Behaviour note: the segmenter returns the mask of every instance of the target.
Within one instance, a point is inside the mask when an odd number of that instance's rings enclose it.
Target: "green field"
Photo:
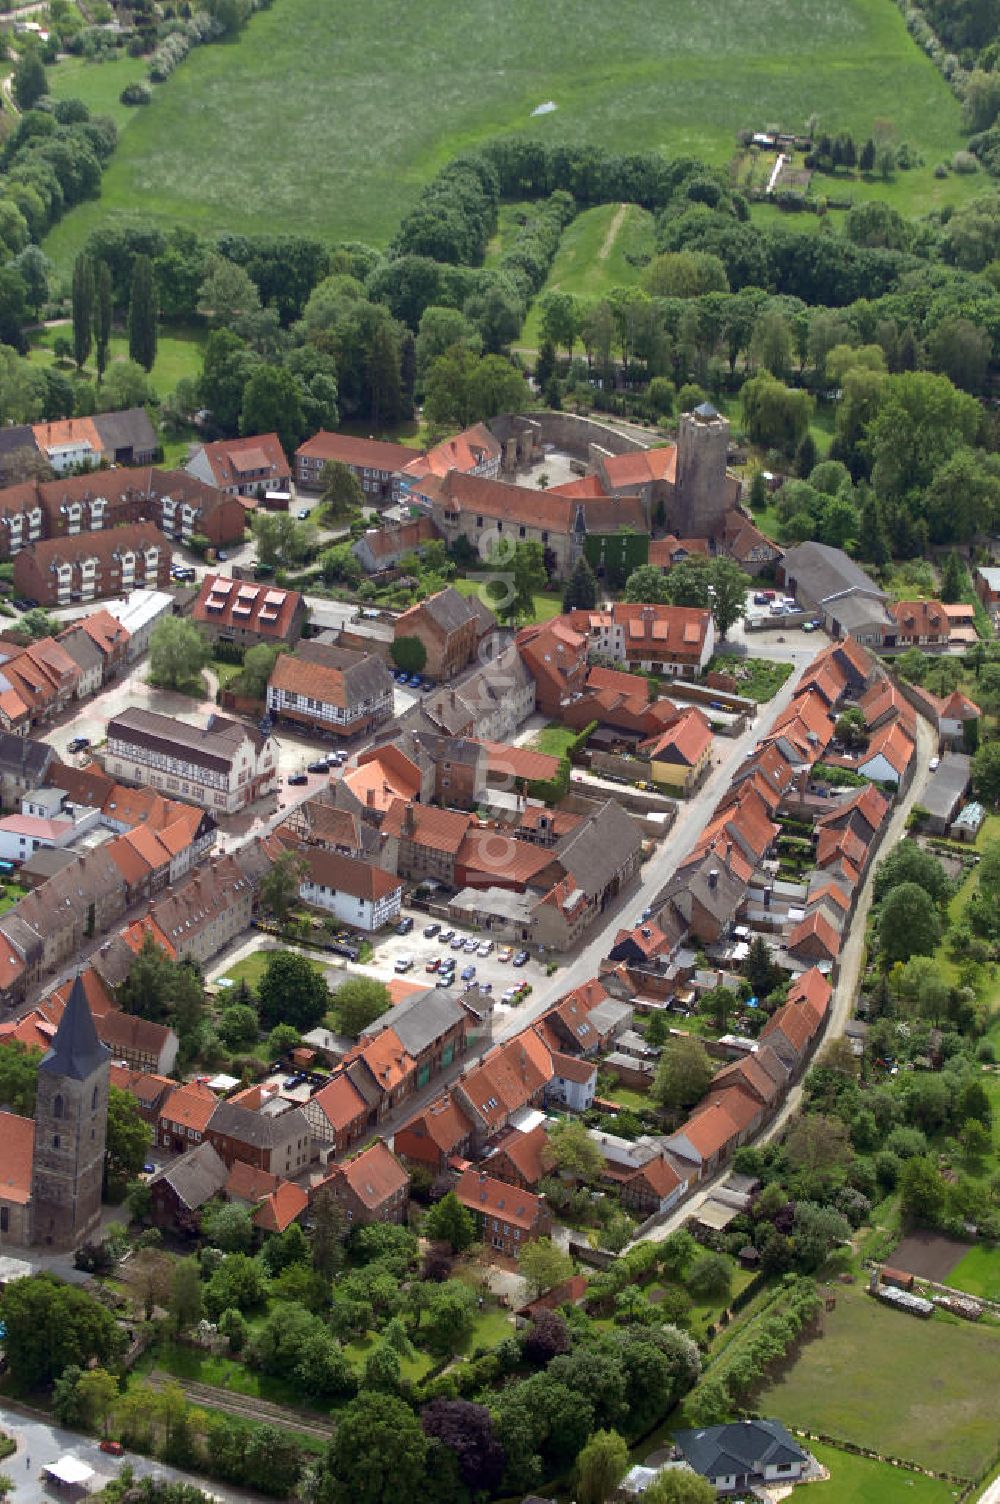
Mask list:
[[[949,1273],[946,1283],[971,1295],[1000,1302],[1000,1248],[977,1245],[970,1250]]]
[[[831,1474],[829,1481],[809,1486],[807,1496],[811,1504],[929,1504],[949,1504],[955,1497],[955,1487],[944,1481],[901,1470],[893,1466],[819,1444],[807,1443],[808,1449]]]
[[[152,386],[161,399],[173,391],[181,379],[188,378],[195,379],[200,375],[206,330],[174,328],[168,331],[161,328],[158,335],[157,358],[150,375]],[[55,339],[60,336],[72,339],[72,329],[68,321],[65,327],[50,327],[33,334],[29,358],[37,363],[52,364],[56,360],[52,348]],[[128,358],[128,338],[121,334],[114,334],[111,339],[110,358],[112,362]],[[84,367],[83,377],[92,380],[96,379],[96,371],[91,367]],[[76,368],[69,366],[64,368],[66,374],[73,377]]]
[[[886,196],[912,200],[981,190],[975,179],[934,181],[932,167],[961,145],[958,103],[928,58],[915,47],[892,0],[761,0],[752,6],[731,0],[708,9],[694,0],[635,0],[625,8],[597,0],[512,0],[503,7],[476,0],[458,8],[417,0],[402,15],[394,0],[349,0],[334,9],[311,0],[280,0],[250,22],[241,40],[195,50],[147,107],[129,113],[100,201],[77,208],[49,237],[46,249],[63,269],[91,229],[109,214],[155,216],[163,225],[251,232],[290,230],[385,244],[424,181],[459,149],[499,133],[520,132],[550,140],[591,141],[616,148],[696,154],[721,165],[731,159],[737,130],[777,121],[797,129],[815,112],[824,128],[868,136],[875,119],[891,120],[897,138],[915,144],[924,166],[899,178]],[[78,92],[114,105],[127,65],[92,64],[117,76],[78,82]],[[557,110],[533,119],[532,109],[551,99]]]
[[[938,1471],[975,1477],[997,1451],[996,1376],[1000,1369],[1000,1330],[936,1316],[926,1321],[875,1303],[858,1288],[838,1288],[836,1309],[825,1316],[824,1334],[804,1344],[796,1361],[755,1400],[759,1413],[778,1416],[787,1424],[851,1441]]]
[[[128,84],[147,79],[147,62],[141,58],[132,58],[123,53],[107,61],[93,62],[77,57],[67,56],[48,70],[49,90],[55,99],[80,98],[89,108],[91,113],[111,116],[120,130],[136,115],[136,108],[120,104],[120,93]]]
[[[627,257],[650,257],[655,249],[655,223],[652,215],[633,204],[606,204],[584,211],[566,229],[542,292],[561,291],[585,297],[603,297],[616,287],[637,285],[643,268]],[[535,349],[540,342],[539,305],[537,300],[529,312],[521,337],[524,346]],[[577,350],[584,348],[578,341]]]

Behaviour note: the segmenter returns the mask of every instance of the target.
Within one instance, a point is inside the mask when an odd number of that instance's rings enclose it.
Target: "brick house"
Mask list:
[[[470,1167],[463,1173],[455,1189],[456,1198],[474,1216],[482,1241],[492,1248],[512,1258],[517,1258],[524,1243],[551,1234],[552,1218],[545,1201],[536,1195],[493,1178],[479,1169]]]
[[[163,1148],[180,1153],[204,1140],[207,1127],[218,1104],[218,1098],[207,1086],[195,1081],[178,1087],[166,1098],[161,1107],[157,1127],[157,1142]]]
[[[495,616],[475,597],[465,597],[450,586],[404,611],[395,621],[394,639],[397,644],[403,639],[414,638],[421,642],[426,652],[425,674],[435,680],[450,679],[474,661],[480,643],[496,626]]]
[[[179,1159],[157,1171],[150,1179],[151,1213],[153,1225],[188,1235],[196,1235],[200,1229],[200,1215],[203,1208],[224,1190],[228,1171],[211,1144],[203,1142],[181,1155]]]
[[[303,1111],[309,1124],[314,1143],[320,1151],[331,1150],[335,1157],[341,1156],[365,1133],[368,1120],[368,1105],[345,1073],[336,1076],[304,1105]]]
[[[297,449],[295,456],[296,477],[299,485],[305,489],[320,490],[322,483],[322,470],[327,463],[340,462],[352,470],[361,485],[366,501],[372,504],[388,504],[399,500],[402,493],[402,472],[416,456],[414,450],[406,446],[321,430]]]
[[[379,1139],[353,1159],[335,1167],[312,1191],[311,1200],[324,1191],[329,1191],[343,1212],[348,1228],[380,1222],[400,1224],[405,1222],[409,1198],[410,1175],[383,1140]]]
[[[124,595],[137,588],[166,590],[170,583],[171,551],[165,535],[151,522],[124,525],[109,532],[88,533],[29,544],[16,555],[14,566],[15,592],[37,601],[43,607]]]
[[[283,1112],[253,1111],[230,1102],[219,1102],[206,1126],[205,1133],[228,1168],[238,1159],[252,1167],[288,1178],[298,1175],[306,1168],[312,1156],[310,1124],[301,1108],[291,1108]]]
[[[513,1129],[502,1137],[497,1146],[482,1163],[490,1177],[526,1191],[536,1192],[540,1181],[549,1171],[545,1163],[545,1151],[548,1144],[548,1134],[544,1124],[539,1124],[526,1133]]]

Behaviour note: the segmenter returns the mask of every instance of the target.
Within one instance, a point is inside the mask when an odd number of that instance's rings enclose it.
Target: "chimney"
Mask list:
[[[371,808],[375,807],[376,800],[375,796],[375,792],[373,789],[369,789],[367,793],[367,806]]]
[[[708,874],[708,884],[709,888],[714,890],[717,887],[719,875],[718,869],[711,869]]]

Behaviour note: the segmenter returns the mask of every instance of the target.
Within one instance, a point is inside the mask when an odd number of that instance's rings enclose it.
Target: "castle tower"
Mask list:
[[[721,534],[727,506],[726,468],[730,426],[728,420],[707,402],[693,411],[682,415],[679,424],[675,494],[669,517],[670,528],[677,536],[710,538]]]
[[[35,1120],[35,1140],[32,1173],[32,1243],[57,1247],[75,1247],[93,1231],[100,1216],[108,1105],[110,1050],[99,1041],[81,978],[78,974],[51,1046],[39,1064]]]

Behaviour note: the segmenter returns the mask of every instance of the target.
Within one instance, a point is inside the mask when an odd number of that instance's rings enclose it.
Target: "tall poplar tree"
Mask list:
[[[155,281],[152,260],[148,255],[138,255],[134,261],[128,319],[129,353],[131,359],[149,373],[155,363],[157,347],[157,317]]]
[[[95,283],[94,336],[98,382],[102,380],[107,367],[112,325],[113,299],[111,272],[106,262],[100,261],[97,265]]]
[[[74,264],[72,282],[72,313],[74,356],[78,369],[83,369],[91,350],[95,295],[94,268],[90,257],[82,253],[77,256]]]

